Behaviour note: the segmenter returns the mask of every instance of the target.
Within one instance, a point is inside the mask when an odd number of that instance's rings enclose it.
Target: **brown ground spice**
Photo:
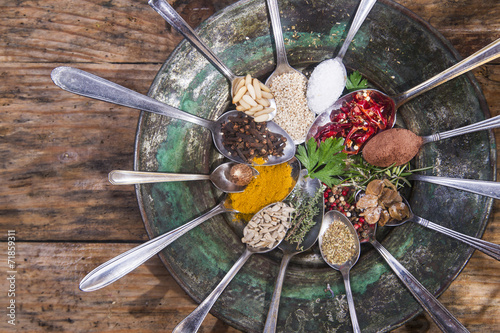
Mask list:
[[[370,164],[381,167],[387,167],[395,163],[396,166],[404,164],[413,158],[418,152],[422,144],[422,139],[421,137],[406,129],[398,128],[393,128],[379,133],[367,142],[362,150],[363,158]]]

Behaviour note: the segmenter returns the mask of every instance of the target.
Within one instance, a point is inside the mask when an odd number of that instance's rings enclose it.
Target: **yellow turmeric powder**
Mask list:
[[[294,181],[291,175],[292,169],[288,162],[272,166],[254,166],[259,173],[248,185],[244,191],[239,193],[230,193],[229,198],[231,207],[243,214],[254,214],[269,204],[283,200],[289,193],[294,185]]]

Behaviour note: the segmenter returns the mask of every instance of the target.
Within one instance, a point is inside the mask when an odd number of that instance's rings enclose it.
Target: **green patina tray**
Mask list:
[[[350,70],[356,69],[389,95],[411,88],[456,63],[459,56],[447,41],[427,23],[403,7],[388,0],[380,0],[374,7],[352,43],[343,61]],[[278,332],[345,332],[351,329],[342,276],[321,261],[318,248],[309,251],[292,259],[285,278],[279,313]],[[199,302],[210,293],[245,249],[241,242],[241,228],[228,213],[210,219],[177,240],[159,254],[168,270],[192,298]],[[245,0],[228,7],[210,18],[199,27],[198,32],[205,41],[236,74],[250,73],[264,80],[275,67],[274,48],[265,0]],[[209,174],[223,158],[214,148],[209,131],[199,126],[148,113],[142,113],[137,132],[135,155],[135,170]],[[284,34],[290,65],[306,69],[323,60],[336,55],[358,3],[354,0],[316,1],[279,1]],[[229,107],[229,82],[188,43],[182,41],[160,70],[148,94],[170,105],[205,118],[214,119]],[[469,246],[415,224],[405,225],[381,232],[379,240],[426,288],[436,295],[441,294],[461,271],[474,251]],[[352,289],[362,332],[381,332],[393,329],[420,312],[421,308],[379,255],[368,244],[351,273]],[[398,123],[422,136],[454,128],[484,119],[489,114],[483,95],[472,75],[463,75],[403,105],[398,112]],[[235,327],[250,332],[262,332],[280,263],[281,252],[274,251],[268,254],[253,256],[236,276],[212,309],[213,314]],[[210,181],[153,184],[137,186],[137,195],[146,229],[151,238],[167,232],[202,214],[217,204],[221,195]],[[496,152],[493,133],[485,131],[425,145],[415,161],[417,167],[436,166],[427,174],[487,180],[495,180]],[[411,204],[415,213],[436,223],[479,238],[484,231],[492,205],[493,199],[436,185],[417,183],[412,187]],[[336,296],[325,291],[328,283]]]

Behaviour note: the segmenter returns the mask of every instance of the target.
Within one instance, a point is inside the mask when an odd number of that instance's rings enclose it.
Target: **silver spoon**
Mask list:
[[[342,46],[339,52],[335,58],[322,61],[313,71],[311,74],[307,92],[308,99],[313,99],[320,101],[320,105],[316,106],[310,105],[312,111],[319,114],[327,110],[341,95],[344,89],[347,79],[347,74],[346,69],[343,63],[343,59],[351,42],[374,5],[377,0],[361,0],[349,30]],[[341,78],[343,81],[329,82],[323,82],[319,77],[327,70],[329,78]],[[328,68],[334,68],[339,71],[331,72]]]
[[[271,248],[263,247],[259,248],[253,247],[247,244],[244,252],[215,288],[198,307],[175,327],[172,333],[192,333],[197,332],[203,321],[216,301],[230,282],[250,257],[252,255],[256,253],[266,253],[275,249],[279,245],[279,241]],[[263,210],[273,206],[276,204],[272,204],[262,209]]]
[[[349,308],[349,311],[354,332],[358,333],[361,332],[357,318],[350,283],[349,273],[351,268],[355,265],[359,258],[360,252],[360,244],[358,235],[352,224],[345,215],[337,211],[332,210],[325,214],[323,224],[321,228],[320,235],[318,240],[321,254],[326,263],[331,267],[341,272],[343,278],[347,296]],[[345,263],[338,265],[333,264],[328,261],[325,254],[322,249],[323,238],[328,228],[335,220],[339,221],[346,225],[355,240],[355,245],[356,249],[355,252]]]
[[[445,186],[454,188],[460,190],[466,191],[485,196],[492,197],[490,198],[500,199],[500,183],[493,181],[488,181],[456,178],[436,176],[430,176],[424,175],[412,174],[409,178],[410,180],[421,181]]]
[[[186,223],[171,231],[150,240],[149,241],[123,253],[108,261],[99,266],[82,279],[79,286],[82,291],[94,291],[102,288],[114,282],[134,270],[181,236],[202,223],[211,218],[222,213],[229,212],[238,212],[231,207],[227,195],[224,195],[220,203],[206,213]],[[292,191],[299,177],[300,171],[300,164],[295,157],[289,163],[292,169],[291,175],[294,181],[289,191]]]
[[[274,290],[264,328],[265,333],[275,332],[276,330],[279,306],[283,283],[285,276],[285,272],[292,257],[297,254],[306,251],[314,245],[318,237],[322,225],[324,210],[324,200],[321,198],[318,203],[318,213],[315,217],[316,224],[311,229],[300,244],[291,243],[285,239],[278,245],[278,249],[282,250],[283,254],[279,271],[276,281]],[[309,197],[313,197],[322,186],[321,182],[319,180],[306,177],[307,171],[302,169],[301,175],[297,184],[296,189],[306,191]]]
[[[438,232],[448,236],[465,243],[486,254],[492,257],[497,260],[500,260],[500,245],[492,243],[473,237],[466,235],[444,227],[439,225],[420,217],[415,215],[411,209],[411,207],[406,199],[407,198],[402,197],[409,210],[410,216],[407,218],[400,221],[395,220],[391,220],[384,225],[387,226],[398,226],[403,224],[409,221],[414,222],[424,227]]]
[[[492,43],[437,75],[410,89],[404,92],[391,97],[375,89],[368,89],[356,91],[345,95],[336,101],[329,109],[318,116],[307,134],[306,141],[317,133],[318,128],[330,122],[330,110],[338,110],[344,103],[348,103],[353,100],[354,96],[359,93],[362,93],[372,97],[376,96],[380,103],[386,105],[387,110],[384,111],[388,118],[388,126],[392,127],[395,122],[397,109],[406,102],[450,80],[475,68],[500,56],[500,38]]]
[[[500,115],[479,122],[451,130],[426,136],[419,136],[407,129],[401,128],[394,128],[383,131],[373,136],[364,146],[362,152],[363,158],[369,163],[381,167],[387,167],[393,164],[397,166],[405,164],[415,157],[423,145],[445,139],[457,136],[484,130],[494,129],[500,127]]]
[[[201,39],[196,33],[178,13],[166,0],[149,0],[148,4],[157,12],[173,27],[180,33],[218,70],[231,82],[231,97],[234,96],[234,92],[240,79],[244,78],[244,76],[238,76],[233,73]],[[276,115],[276,107],[274,99],[270,99],[270,107],[275,109],[269,115],[269,121]]]
[[[434,321],[443,332],[452,333],[465,332],[469,332],[419,281],[402,265],[398,262],[396,258],[391,255],[375,238],[377,223],[368,226],[370,227],[365,230],[367,237],[361,240],[360,243],[371,243],[379,253],[386,261],[396,275],[408,289],[418,302],[427,312]]]
[[[209,180],[220,190],[227,193],[232,193],[243,192],[248,185],[238,185],[232,181],[229,174],[232,167],[239,163],[229,162],[219,165],[210,175],[194,174],[183,174],[173,173],[153,172],[118,170],[114,170],[109,173],[108,178],[110,182],[115,185],[126,185],[152,183],[163,182],[190,181],[201,180]],[[248,166],[251,170],[254,177],[260,173],[257,170],[249,166]]]
[[[54,69],[51,74],[52,79],[56,85],[65,90],[80,95],[137,109],[162,115],[189,122],[205,127],[211,131],[213,140],[216,147],[222,155],[235,162],[247,164],[249,163],[237,155],[233,156],[223,145],[223,138],[221,130],[222,124],[227,121],[228,117],[238,114],[240,111],[229,111],[224,113],[215,121],[207,120],[196,116],[165,104],[154,99],[87,72],[74,68],[61,66]],[[287,140],[282,156],[278,157],[274,156],[270,156],[263,165],[273,165],[280,164],[289,160],[294,156],[296,148],[291,137],[274,122],[270,121],[266,123],[269,131],[283,135]]]

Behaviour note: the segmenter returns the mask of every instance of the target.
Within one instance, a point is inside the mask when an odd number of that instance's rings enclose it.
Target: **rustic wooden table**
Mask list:
[[[1,310],[0,331],[14,331],[141,332],[169,331],[197,306],[171,277],[158,258],[154,257],[125,278],[98,292],[84,293],[78,289],[79,281],[91,270],[111,257],[147,240],[132,186],[111,186],[106,179],[111,169],[132,169],[134,138],[139,112],[73,95],[56,87],[49,78],[53,67],[68,64],[97,74],[142,93],[146,93],[157,71],[176,45],[182,40],[145,1],[121,0],[57,1],[4,1],[0,3],[0,106],[0,238],[2,246]],[[500,37],[500,2],[496,0],[397,0],[429,22],[449,40],[462,56],[466,56]],[[498,262],[476,251],[463,271],[439,300],[472,332],[500,332],[500,283]],[[492,115],[500,114],[500,59],[480,67],[474,73],[484,92]],[[232,2],[228,0],[178,0],[174,5],[193,25]],[[436,325],[422,314],[395,332],[438,332]],[[500,244],[500,201],[496,201],[491,219],[483,239]],[[209,314],[202,326],[200,332],[239,332]],[[8,268],[7,233],[15,234],[15,267]],[[9,305],[11,299],[15,300],[15,326],[8,323]],[[15,270],[15,283],[6,279],[9,270]],[[5,297],[14,286],[15,296]]]

